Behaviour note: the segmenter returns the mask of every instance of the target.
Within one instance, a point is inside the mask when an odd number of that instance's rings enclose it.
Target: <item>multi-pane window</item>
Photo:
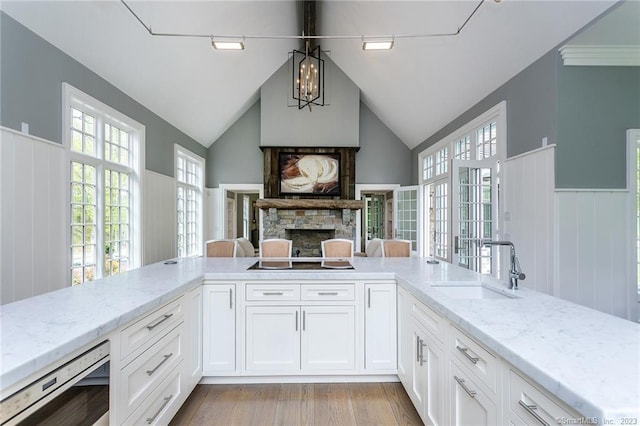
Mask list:
[[[441,258],[446,259],[448,255],[448,183],[446,182],[434,184],[433,208],[434,210],[433,237],[434,243],[434,256]]]
[[[459,139],[454,142],[454,154],[453,158],[463,160],[471,160],[471,140],[470,136],[466,136],[460,139]]]
[[[435,153],[435,175],[438,176],[447,173],[448,169],[448,147],[444,147]]]
[[[130,230],[131,220],[129,204],[131,197],[129,174],[105,169],[104,188],[105,186],[104,209],[104,255],[105,259],[104,268],[104,276],[108,276],[127,271],[129,264]]]
[[[428,155],[423,158],[423,180],[426,181],[432,178],[434,172],[433,155]]]
[[[204,160],[181,148],[176,148],[177,216],[177,252],[179,257],[197,256],[202,253],[203,203],[202,204]]]
[[[476,158],[479,160],[492,157],[496,155],[497,143],[497,123],[494,121],[477,130],[476,143]]]
[[[424,229],[421,236],[430,242],[429,247],[433,255],[452,262],[463,263],[472,258],[474,264],[469,263],[469,268],[485,273],[495,273],[491,265],[490,250],[483,249],[482,253],[471,256],[465,252],[466,240],[473,240],[470,244],[476,244],[478,238],[501,238],[499,224],[493,221],[491,214],[497,211],[497,192],[489,199],[487,193],[489,186],[482,185],[469,187],[469,191],[476,190],[483,201],[468,207],[480,209],[473,217],[473,224],[468,216],[466,193],[462,194],[456,186],[452,186],[461,176],[461,170],[475,166],[467,165],[473,160],[486,160],[477,166],[484,170],[492,170],[492,177],[499,183],[499,161],[505,156],[504,122],[506,103],[502,102],[419,154],[419,165],[422,169],[419,183],[428,187],[429,199],[429,217],[421,223],[428,223],[428,229]],[[467,232],[471,225],[479,227],[478,232],[471,234]]]
[[[72,161],[71,166],[71,245],[72,284],[77,284],[94,279],[96,274],[96,218],[97,203],[96,194],[96,170],[95,166]]]
[[[91,97],[65,84],[65,133],[70,152],[70,247],[71,281],[74,285],[126,271],[140,265],[139,220],[140,153],[143,147],[144,127]]]

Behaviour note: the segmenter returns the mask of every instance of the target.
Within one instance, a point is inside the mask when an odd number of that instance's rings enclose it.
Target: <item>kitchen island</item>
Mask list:
[[[0,308],[2,358],[0,362],[0,387],[4,398],[34,374],[85,345],[108,336],[120,327],[164,305],[209,280],[259,281],[264,280],[294,281],[299,280],[394,280],[398,286],[536,382],[552,395],[588,420],[610,421],[614,424],[640,421],[640,325],[523,288],[516,291],[507,290],[503,283],[445,263],[428,264],[424,258],[357,258],[353,259],[354,270],[248,270],[256,258],[206,258],[182,259],[173,264],[157,263],[122,274],[5,305]],[[481,283],[507,297],[493,298],[461,298],[448,293],[442,286],[463,288]]]

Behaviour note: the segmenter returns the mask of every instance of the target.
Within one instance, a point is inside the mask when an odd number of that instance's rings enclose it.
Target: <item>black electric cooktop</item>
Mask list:
[[[261,260],[256,262],[247,269],[250,270],[307,270],[348,269],[354,269],[353,265],[347,260],[335,260],[313,261],[283,260],[277,259],[279,260]]]

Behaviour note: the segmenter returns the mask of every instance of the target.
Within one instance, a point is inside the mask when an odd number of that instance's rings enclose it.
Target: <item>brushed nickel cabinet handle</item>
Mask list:
[[[283,294],[283,292],[263,292],[263,295],[266,296],[282,296]]]
[[[416,362],[420,362],[420,342],[421,340],[419,336],[416,336]]]
[[[298,331],[298,328],[299,314],[297,310],[295,313],[295,331]]]
[[[368,288],[368,297],[367,295],[368,303],[368,308],[371,308],[371,288]]]
[[[170,353],[170,354],[162,356],[164,357],[158,365],[151,370],[147,370],[146,373],[150,376],[155,373],[155,371],[167,361],[173,354],[174,353]]]
[[[426,361],[424,358],[424,347],[427,346],[425,342],[424,342],[421,338],[419,342],[420,348],[420,352],[419,350],[420,355],[419,358],[420,366],[424,366],[423,365]]]
[[[321,296],[337,296],[338,294],[338,292],[318,292],[318,295]]]
[[[466,358],[474,364],[478,364],[477,363],[479,360],[479,358],[470,356],[468,352],[468,348],[464,348],[457,345],[456,344],[456,349],[465,355]]]
[[[233,290],[231,287],[229,290],[229,303],[230,309],[233,309]]]
[[[519,399],[518,404],[522,407],[533,417],[541,424],[544,426],[550,426],[549,423],[544,420],[535,410],[537,410],[537,406],[535,405],[529,405],[524,402],[520,400]]]
[[[305,331],[306,329],[306,311],[303,310],[302,317],[302,331]]]
[[[157,417],[162,411],[173,397],[173,394],[169,396],[164,398],[164,402],[152,417],[146,419],[147,424],[152,424],[155,420]]]
[[[158,326],[162,323],[167,320],[175,314],[172,313],[170,314],[165,314],[162,319],[161,319],[157,322],[156,323],[151,325],[147,325],[146,328],[150,331],[157,327]]]
[[[475,396],[477,393],[476,391],[472,390],[471,390],[464,384],[465,382],[465,380],[458,377],[454,375],[454,378],[458,383],[465,391],[471,398],[475,398]]]

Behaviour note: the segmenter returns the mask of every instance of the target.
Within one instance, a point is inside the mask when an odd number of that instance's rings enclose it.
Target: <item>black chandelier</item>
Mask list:
[[[325,105],[324,98],[325,82],[324,61],[321,57],[321,49],[319,45],[315,45],[315,40],[307,37],[304,41],[304,51],[294,50],[291,52],[292,74],[292,97],[297,103],[298,109],[302,109],[308,107],[311,112],[311,105],[321,106]],[[303,35],[311,36],[315,36],[315,1],[306,1],[303,3],[304,21],[304,30]]]

